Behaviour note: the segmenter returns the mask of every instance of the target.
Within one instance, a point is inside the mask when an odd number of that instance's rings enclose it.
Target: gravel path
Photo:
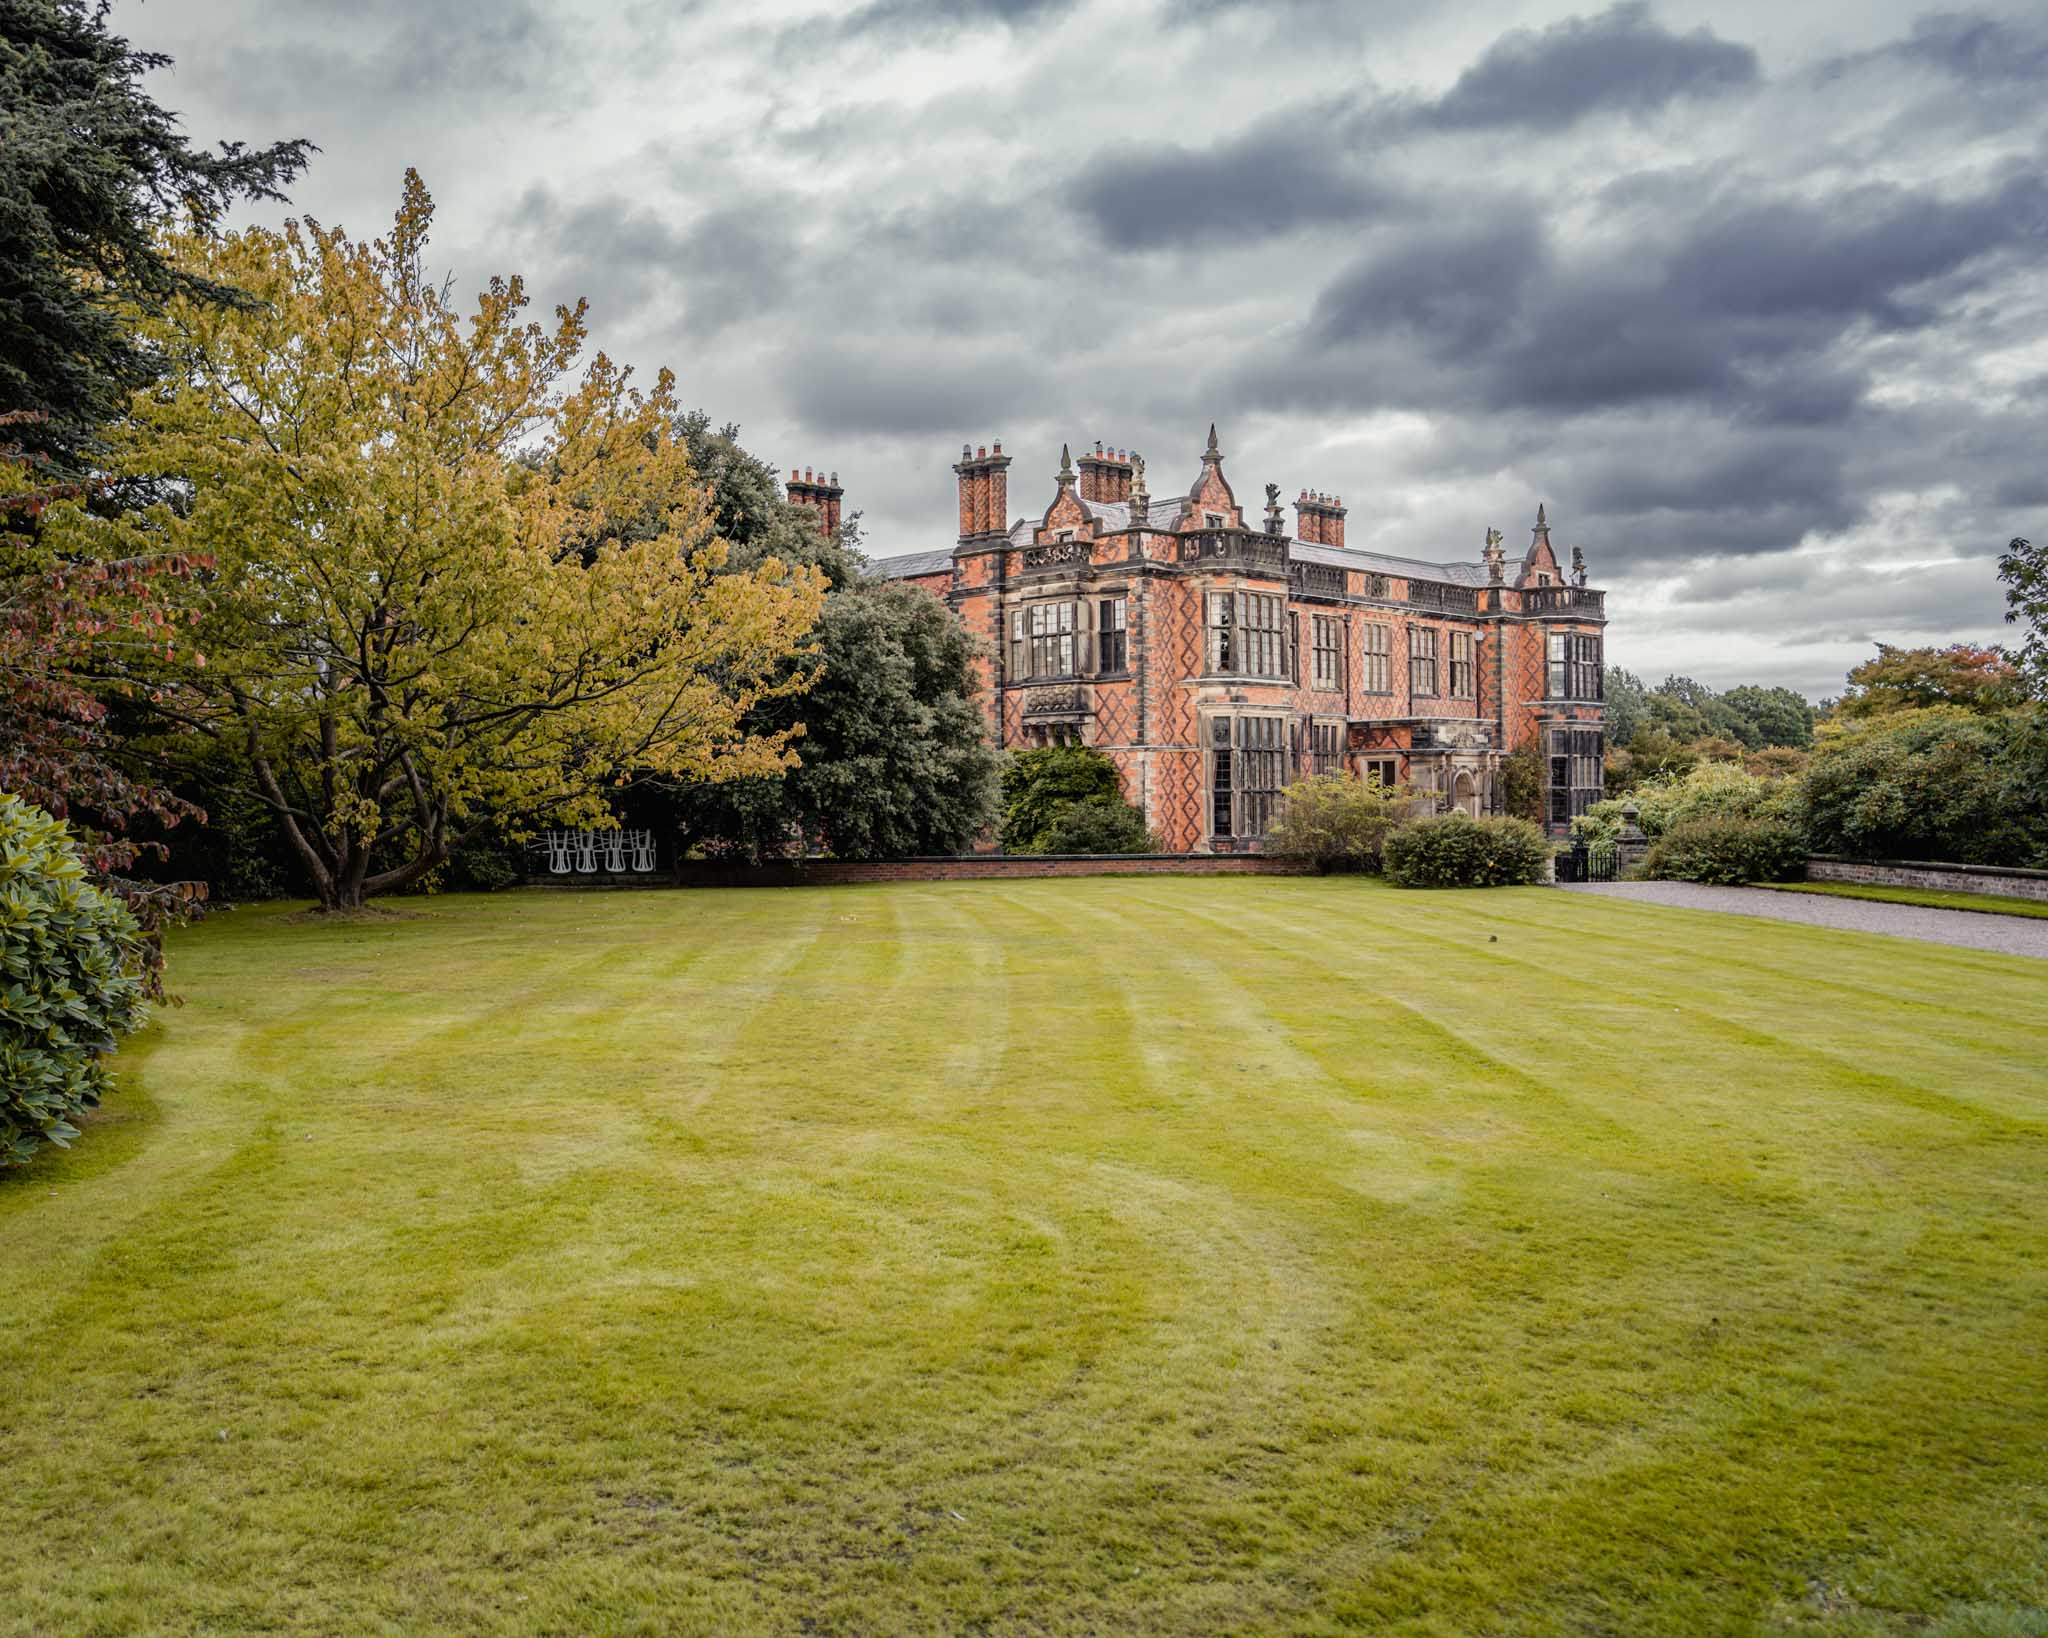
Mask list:
[[[2048,960],[2048,920],[1816,895],[1773,892],[1769,890],[1660,881],[1568,885],[1565,890],[1652,904],[1719,911],[1853,931],[1869,932]]]

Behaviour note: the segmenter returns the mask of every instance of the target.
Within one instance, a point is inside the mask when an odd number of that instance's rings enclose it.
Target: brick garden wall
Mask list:
[[[1808,879],[1814,881],[1878,885],[1985,894],[2048,902],[2048,871],[1910,861],[1855,861],[1828,856],[1814,856],[1808,860]]]
[[[1259,855],[1200,855],[1154,854],[1110,856],[1004,856],[938,857],[879,862],[812,861],[736,868],[700,862],[684,862],[675,879],[683,886],[764,886],[841,885],[901,881],[1005,879],[1108,875],[1301,875],[1314,868],[1298,860]]]

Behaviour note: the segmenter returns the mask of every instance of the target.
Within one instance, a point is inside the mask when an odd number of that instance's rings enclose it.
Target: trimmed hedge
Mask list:
[[[1053,854],[1140,854],[1158,851],[1158,841],[1146,828],[1142,813],[1119,797],[1096,796],[1056,807],[1031,852]]]
[[[1687,820],[1673,827],[1653,844],[1644,861],[1644,874],[1653,878],[1728,885],[1801,879],[1805,874],[1807,851],[1805,839],[1799,828],[1784,821],[1720,815]]]
[[[1472,818],[1460,812],[1421,819],[1392,831],[1384,840],[1381,857],[1386,878],[1397,886],[1413,888],[1480,887],[1533,884],[1543,881],[1554,849],[1538,825],[1513,817]]]
[[[121,1033],[137,1028],[146,1015],[142,936],[128,908],[87,881],[85,867],[63,823],[14,796],[0,796],[0,1168],[25,1164],[46,1141],[63,1145],[79,1133],[70,1118],[98,1104],[108,1082],[104,1061]]]

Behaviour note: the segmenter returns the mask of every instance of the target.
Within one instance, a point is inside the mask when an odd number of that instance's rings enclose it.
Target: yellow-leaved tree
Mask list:
[[[311,220],[174,243],[184,264],[255,299],[246,309],[176,303],[143,327],[171,364],[163,383],[138,395],[113,450],[122,474],[164,484],[162,503],[112,521],[74,507],[61,526],[85,535],[125,531],[211,562],[177,726],[230,744],[300,858],[323,907],[348,908],[416,881],[492,819],[602,820],[604,790],[632,772],[712,781],[771,772],[789,763],[785,734],[747,733],[742,718],[759,699],[805,686],[799,655],[824,597],[820,574],[773,561],[732,573],[680,438],[670,375],[643,393],[601,352],[578,371],[586,333],[582,302],[545,326],[524,319],[520,280],[493,278],[467,319],[422,266],[433,202],[411,170],[390,236],[360,244]]]

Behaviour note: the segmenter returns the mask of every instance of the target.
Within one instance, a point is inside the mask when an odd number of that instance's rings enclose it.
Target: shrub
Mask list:
[[[1512,817],[1471,818],[1460,811],[1419,820],[1391,831],[1382,847],[1383,866],[1388,881],[1403,887],[1477,887],[1530,884],[1542,881],[1553,848],[1538,825]]]
[[[1623,808],[1632,804],[1638,809],[1638,823],[1644,835],[1653,842],[1677,826],[1695,819],[1717,816],[1771,818],[1796,823],[1802,806],[1796,780],[1755,774],[1734,760],[1702,763],[1681,775],[1646,781],[1623,798],[1610,798],[1597,803],[1572,823],[1574,836],[1591,841],[1613,840],[1621,834]]]
[[[1124,797],[1116,764],[1099,750],[1078,746],[1048,746],[1015,753],[1007,761],[1001,775],[1002,818],[1000,843],[1007,853],[1038,853],[1048,851],[1042,840],[1062,809],[1072,804],[1100,798],[1121,802]]]
[[[1685,821],[1671,829],[1650,848],[1643,870],[1651,878],[1732,885],[1761,881],[1797,880],[1805,874],[1806,846],[1801,829],[1780,819],[1711,815]]]
[[[1268,852],[1313,860],[1324,873],[1346,871],[1377,873],[1381,867],[1381,850],[1388,835],[1401,823],[1412,794],[1403,786],[1390,787],[1334,773],[1315,777],[1286,787],[1281,815],[1271,828],[1267,844]]]
[[[47,1141],[63,1145],[78,1132],[70,1118],[97,1104],[108,1080],[104,1061],[119,1034],[136,1028],[146,1015],[143,938],[134,919],[121,902],[87,882],[84,864],[62,823],[15,797],[0,796],[0,1024],[0,1167],[22,1165]]]
[[[1059,807],[1031,851],[1050,854],[1133,854],[1160,851],[1157,839],[1147,828],[1142,814],[1120,797],[1097,796]]]

